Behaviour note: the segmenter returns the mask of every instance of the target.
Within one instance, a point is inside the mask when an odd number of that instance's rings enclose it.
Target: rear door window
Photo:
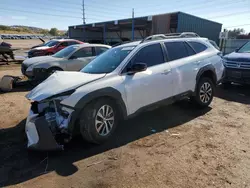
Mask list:
[[[136,55],[133,60],[133,63],[143,63],[147,64],[147,67],[149,67],[164,63],[164,60],[162,48],[160,44],[159,43],[157,44],[153,44],[145,47],[140,50]]]
[[[109,49],[110,48],[102,47],[95,47],[96,51],[96,56],[101,54]]]
[[[80,49],[71,56],[73,56],[79,58],[87,57],[91,57],[94,56],[94,51],[93,47],[85,47]]]
[[[198,42],[191,41],[187,42],[189,43],[196,52],[196,53],[200,53],[206,50],[207,49],[207,45],[206,47],[205,45]]]
[[[66,47],[69,46],[68,42],[64,42],[60,43],[60,46]]]
[[[197,53],[185,42],[184,44],[187,50],[189,56],[195,55]]]
[[[187,57],[193,54],[192,53],[189,49],[189,53],[186,47],[184,42],[167,42],[165,43],[166,49],[167,47],[169,61],[172,61]]]
[[[79,44],[78,42],[74,41],[68,41],[69,46],[70,45],[74,45]]]

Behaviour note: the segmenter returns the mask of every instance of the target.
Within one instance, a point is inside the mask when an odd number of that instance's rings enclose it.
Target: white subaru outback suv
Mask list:
[[[224,71],[224,67],[220,56],[220,52],[209,43],[208,39],[202,38],[177,38],[179,37],[160,40],[133,42],[124,44],[110,49],[97,57],[86,66],[79,72],[56,72],[35,88],[26,96],[31,102],[31,109],[26,124],[26,132],[28,139],[28,148],[40,150],[48,150],[63,149],[63,144],[71,139],[75,134],[80,133],[85,140],[95,143],[100,144],[109,138],[114,132],[119,120],[128,118],[152,107],[169,104],[181,99],[188,98],[200,107],[207,107],[211,102],[213,98],[215,86],[221,79]]]

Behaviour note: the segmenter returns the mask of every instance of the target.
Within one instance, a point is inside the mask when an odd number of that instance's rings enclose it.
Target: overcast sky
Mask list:
[[[205,18],[222,23],[224,27],[230,27],[227,29],[232,29],[236,26],[243,28],[248,32],[250,32],[250,0],[178,0],[174,1],[166,0],[91,0],[85,0],[85,4],[86,22],[89,23],[105,21],[131,17],[133,7],[135,10],[135,17],[142,16],[151,15],[170,12],[181,11]],[[7,25],[24,25],[45,28],[50,28],[55,27],[66,30],[69,25],[76,25],[82,23],[82,0],[1,0],[0,15],[0,24]]]

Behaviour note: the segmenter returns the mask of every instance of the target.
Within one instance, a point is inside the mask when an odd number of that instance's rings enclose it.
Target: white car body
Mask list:
[[[147,42],[143,43],[137,42],[129,43],[116,47],[124,49],[134,46],[134,48],[120,64],[114,70],[109,73],[97,74],[90,74],[78,72],[57,72],[35,88],[26,97],[39,105],[48,103],[50,101],[59,100],[62,108],[70,114],[63,127],[71,134],[76,114],[80,115],[77,111],[81,111],[90,100],[94,100],[99,97],[106,96],[113,97],[121,107],[124,118],[130,117],[145,108],[153,104],[157,104],[168,99],[180,99],[194,94],[196,89],[199,78],[204,74],[211,74],[211,78],[216,84],[222,79],[224,68],[221,57],[217,54],[220,52],[210,44],[207,39],[201,38],[184,38],[179,39],[167,39]],[[168,57],[169,53],[163,45],[170,42],[184,42],[185,45],[191,42],[196,42],[202,44],[206,49],[200,53],[196,53],[187,57],[169,61],[165,57],[165,62],[157,65],[148,67],[145,71],[138,72],[132,75],[127,72],[123,72],[128,63],[145,47],[156,44],[161,44],[163,56]],[[37,135],[33,133],[36,125],[27,118],[26,133],[29,139],[28,147],[39,149],[44,149],[44,147],[37,146],[40,138],[34,135],[33,139],[29,130],[32,130],[32,134]],[[63,119],[58,113],[56,119]],[[34,117],[34,112],[31,110]]]

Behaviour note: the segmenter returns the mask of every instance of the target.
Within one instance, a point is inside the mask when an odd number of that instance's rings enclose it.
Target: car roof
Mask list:
[[[111,46],[102,44],[93,44],[86,43],[82,44],[77,44],[73,46],[86,47],[104,47],[111,48]]]
[[[79,40],[71,39],[53,39],[50,41],[57,41],[61,42],[68,41],[77,41]]]

